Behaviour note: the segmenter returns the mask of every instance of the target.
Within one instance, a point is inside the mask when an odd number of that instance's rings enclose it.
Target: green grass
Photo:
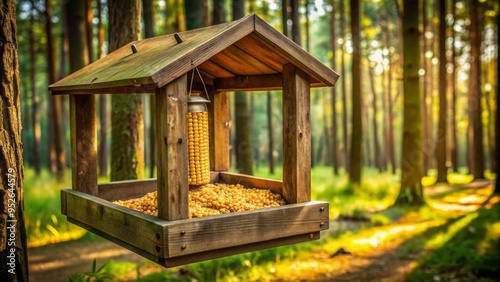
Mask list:
[[[64,183],[58,183],[52,175],[46,170],[42,171],[40,175],[36,176],[34,170],[25,167],[24,194],[25,219],[28,241],[28,246],[32,247],[69,240],[77,239],[84,235],[86,231],[72,224],[68,223],[65,216],[61,214],[60,190],[71,187],[71,172],[67,171]]]

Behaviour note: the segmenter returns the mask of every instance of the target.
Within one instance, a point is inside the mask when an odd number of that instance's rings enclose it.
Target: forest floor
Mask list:
[[[336,252],[330,248],[317,252],[312,252],[307,256],[287,265],[285,269],[274,270],[270,276],[270,281],[404,281],[406,276],[415,268],[424,255],[424,249],[408,251],[408,244],[412,235],[406,235],[402,234],[409,230],[427,230],[442,223],[442,221],[432,219],[424,222],[410,222],[406,220],[401,222],[395,222],[386,226],[376,226],[360,229],[360,226],[367,223],[348,221],[331,221],[330,229],[321,236],[326,237],[342,231],[352,231],[353,239],[358,242],[368,242],[369,248],[353,249],[348,245],[343,246],[348,253]],[[95,236],[90,240],[78,240],[30,248],[28,253],[29,258],[30,281],[67,281],[69,276],[77,273],[91,270],[93,262],[96,258],[98,267],[108,260],[130,262],[147,266],[140,269],[141,276],[164,270],[164,268],[150,263],[146,263],[144,258],[107,240]],[[479,209],[489,197],[482,192],[470,193],[471,188],[476,191],[493,186],[493,181],[482,181],[460,186],[436,185],[425,188],[426,197],[441,196],[440,201],[428,201],[429,206],[435,209],[465,213]],[[447,193],[462,189],[470,191],[462,197],[451,199],[446,197]],[[121,279],[128,280],[135,280],[138,270]],[[392,234],[390,239],[386,240],[378,238],[389,236],[380,234]],[[187,270],[180,268],[176,271],[182,272]],[[340,246],[334,247],[340,251]]]

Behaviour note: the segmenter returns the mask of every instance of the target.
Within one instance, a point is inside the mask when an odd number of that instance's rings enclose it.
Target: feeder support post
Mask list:
[[[98,196],[97,153],[97,142],[95,116],[95,96],[92,94],[85,94],[81,95],[70,95],[70,131],[71,147],[72,185],[73,189],[82,192],[95,196]]]
[[[187,117],[188,108],[187,105],[187,75],[185,74],[168,84],[156,90],[156,104],[157,158],[158,166],[157,170],[158,212],[158,217],[165,220],[176,220],[188,218],[188,194],[189,190],[188,181],[188,162]]]
[[[310,76],[292,64],[288,64],[283,66],[283,170],[283,197],[288,204],[295,203],[307,202],[311,200],[311,135],[310,112]]]
[[[213,171],[228,171],[230,164],[230,156],[229,152],[230,144],[230,119],[229,96],[229,92],[214,92],[212,87],[208,87],[209,97],[212,102],[207,104],[209,115],[209,136],[210,158],[210,169]]]

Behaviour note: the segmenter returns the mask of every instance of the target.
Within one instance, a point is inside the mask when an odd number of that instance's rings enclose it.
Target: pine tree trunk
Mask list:
[[[0,281],[29,281],[27,253],[26,232],[24,219],[23,182],[24,177],[23,156],[23,150],[21,136],[21,127],[20,92],[16,14],[16,5],[14,0],[2,0],[0,12],[0,88],[0,149],[0,169],[1,173],[0,182],[0,192],[2,207],[0,214],[0,259]]]
[[[478,0],[470,0],[469,3],[470,32],[471,50],[471,65],[469,79],[468,107],[469,117],[469,123],[472,128],[472,136],[470,149],[472,158],[470,164],[471,172],[475,179],[480,179],[484,178],[484,163],[483,130],[481,115],[482,114],[481,99],[480,55],[481,41],[481,34],[479,29],[478,12]]]
[[[292,40],[299,45],[303,45],[301,43],[301,37],[299,7],[299,1],[296,1],[292,0],[291,3],[291,15],[292,23],[293,23],[291,28]]]
[[[394,142],[393,121],[393,114],[392,91],[392,83],[393,77],[392,72],[393,72],[391,52],[389,50],[388,57],[388,63],[389,61],[387,72],[387,93],[385,99],[387,102],[387,111],[385,116],[385,120],[387,131],[387,138],[386,151],[388,162],[391,166],[391,171],[394,175],[396,171],[395,154]],[[392,39],[389,27],[389,22],[385,27],[386,41],[386,45],[388,49]]]
[[[372,93],[372,105],[373,115],[372,119],[373,135],[374,157],[374,164],[376,168],[378,168],[381,173],[383,171],[382,166],[382,155],[380,151],[380,144],[378,138],[378,126],[376,117],[377,115],[377,97],[375,87],[375,80],[373,70],[370,66],[368,69],[370,80],[370,89]]]
[[[52,110],[51,123],[52,121],[53,129],[54,145],[56,157],[56,177],[59,182],[63,182],[64,178],[66,166],[65,145],[65,137],[64,122],[62,118],[62,100],[61,96],[51,96]],[[49,84],[55,83],[57,80],[53,43],[54,43],[53,36],[51,18],[52,20],[52,8],[49,0],[45,0],[45,5],[46,9],[45,14],[46,18],[47,54],[47,63]]]
[[[500,194],[500,181],[498,181],[499,170],[500,164],[500,148],[497,147],[500,145],[500,111],[498,105],[500,98],[500,65],[497,61],[496,78],[496,98],[497,104],[495,118],[495,143],[497,146],[495,153],[495,157],[497,166],[495,171],[497,176],[496,175],[494,194]],[[496,18],[497,22],[497,27],[500,27],[500,13],[498,13]],[[497,46],[500,46],[500,36],[497,36]],[[497,58],[500,58],[500,48],[497,48]]]
[[[148,95],[149,100],[150,112],[150,118],[149,127],[146,134],[149,136],[147,150],[145,150],[145,154],[148,153],[149,165],[149,178],[153,178],[155,170],[156,150],[156,134],[155,136],[156,128],[156,102],[155,95]],[[143,6],[143,15],[144,21],[145,37],[149,38],[154,36],[154,21],[153,5],[152,0],[142,0]]]
[[[204,26],[203,9],[203,2],[200,0],[184,0],[185,15],[186,27],[187,30],[190,30],[202,27]]]
[[[223,23],[226,21],[226,17],[225,0],[213,0],[213,5],[212,20],[212,24],[214,25],[218,24]]]
[[[419,59],[420,49],[418,24],[419,26],[419,17],[418,13],[411,13],[405,13],[403,20],[403,39],[404,43],[403,61],[404,99],[403,108],[404,112],[403,125],[402,171],[400,192],[396,200],[396,204],[422,205],[424,203],[422,186],[421,182],[422,176],[422,129],[421,106],[419,76],[418,72],[420,67]],[[404,0],[404,11],[417,11],[419,8],[418,1]]]
[[[436,140],[437,154],[437,182],[447,182],[447,123],[447,91],[446,82],[447,78],[446,65],[446,24],[446,1],[439,1],[439,79],[439,110],[438,131]]]
[[[111,136],[111,168],[110,177],[111,181],[131,179],[142,179],[144,172],[144,133],[142,96],[138,94],[130,95],[113,95],[111,99],[112,101],[112,112],[111,119],[112,123]],[[130,42],[139,38],[141,30],[140,28],[142,12],[142,4],[140,0],[111,0],[108,2],[109,16],[109,50],[111,52]]]
[[[341,0],[340,13],[340,37],[344,40],[341,46],[341,73],[340,77],[342,82],[342,125],[343,139],[344,159],[345,171],[349,174],[350,164],[350,154],[348,128],[348,118],[347,95],[346,74],[345,51],[345,47],[346,41],[345,34],[346,36],[345,27],[345,0]]]
[[[352,91],[353,95],[352,104],[352,128],[350,161],[349,178],[351,183],[359,185],[361,182],[361,170],[363,165],[362,154],[362,142],[363,138],[362,125],[362,113],[361,106],[362,108],[361,85],[361,60],[360,37],[360,0],[351,0],[351,29],[353,45],[352,76]]]
[[[331,87],[331,96],[332,118],[332,125],[331,134],[332,138],[331,153],[334,176],[339,174],[338,149],[338,140],[337,131],[338,133],[337,124],[336,105],[337,97],[336,87]],[[335,25],[336,20],[335,17],[336,7],[335,0],[331,0],[330,3],[332,6],[332,10],[330,14],[330,40],[332,53],[331,66],[332,70],[336,70],[337,48],[336,23]]]
[[[41,132],[39,116],[38,107],[38,96],[36,84],[36,62],[35,43],[33,31],[34,29],[34,18],[31,14],[30,21],[30,27],[28,33],[30,49],[30,63],[31,67],[30,71],[31,89],[31,93],[32,109],[31,118],[33,134],[33,163],[36,175],[39,175],[41,170],[40,149],[40,144]],[[34,5],[33,0],[30,4]]]
[[[451,138],[450,142],[451,150],[450,154],[453,172],[458,172],[459,165],[458,158],[458,151],[459,151],[457,139],[457,130],[456,119],[457,113],[456,109],[457,103],[457,89],[456,85],[457,83],[456,79],[457,73],[456,71],[457,67],[457,52],[455,46],[455,31],[454,27],[456,22],[457,13],[456,15],[456,0],[452,0],[452,7],[453,25],[451,26],[452,42],[452,61],[453,67],[451,83],[451,89],[452,94],[450,124],[451,122]]]
[[[109,100],[108,96],[102,93],[99,97],[99,101],[100,107],[99,111],[100,121],[100,140],[98,153],[99,155],[99,177],[106,177],[108,174],[108,158],[109,154],[108,137],[109,128],[110,126],[108,109]],[[102,13],[102,0],[97,0],[98,10],[98,17],[99,21],[98,26],[98,57],[101,58],[105,56],[104,51],[104,29]]]
[[[269,172],[270,174],[274,174],[275,170],[274,147],[274,128],[272,114],[272,96],[270,91],[267,91],[267,105],[266,110],[267,114],[268,136],[268,154],[269,168]]]
[[[423,120],[422,125],[423,131],[422,129],[423,149],[423,175],[426,176],[428,172],[429,168],[429,160],[431,156],[430,152],[426,149],[428,144],[430,144],[429,140],[432,140],[432,132],[428,128],[427,116],[428,109],[427,105],[428,89],[429,77],[429,72],[430,68],[429,68],[427,63],[426,52],[428,48],[427,41],[425,35],[427,31],[428,27],[427,18],[427,0],[422,0],[422,18],[423,32],[420,37],[421,37],[421,46],[423,47],[420,53],[423,58],[421,61],[423,66],[424,71],[424,75],[422,77],[421,82],[422,100],[421,98],[422,112],[422,118]],[[431,144],[428,148],[432,148],[435,144]]]

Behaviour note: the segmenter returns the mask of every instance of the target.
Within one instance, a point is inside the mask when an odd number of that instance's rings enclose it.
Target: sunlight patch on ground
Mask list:
[[[446,229],[442,231],[437,234],[432,238],[428,239],[425,245],[425,249],[435,249],[439,248],[448,242],[457,232],[461,230],[466,226],[470,224],[478,215],[477,213],[472,213],[458,220],[451,225]]]

